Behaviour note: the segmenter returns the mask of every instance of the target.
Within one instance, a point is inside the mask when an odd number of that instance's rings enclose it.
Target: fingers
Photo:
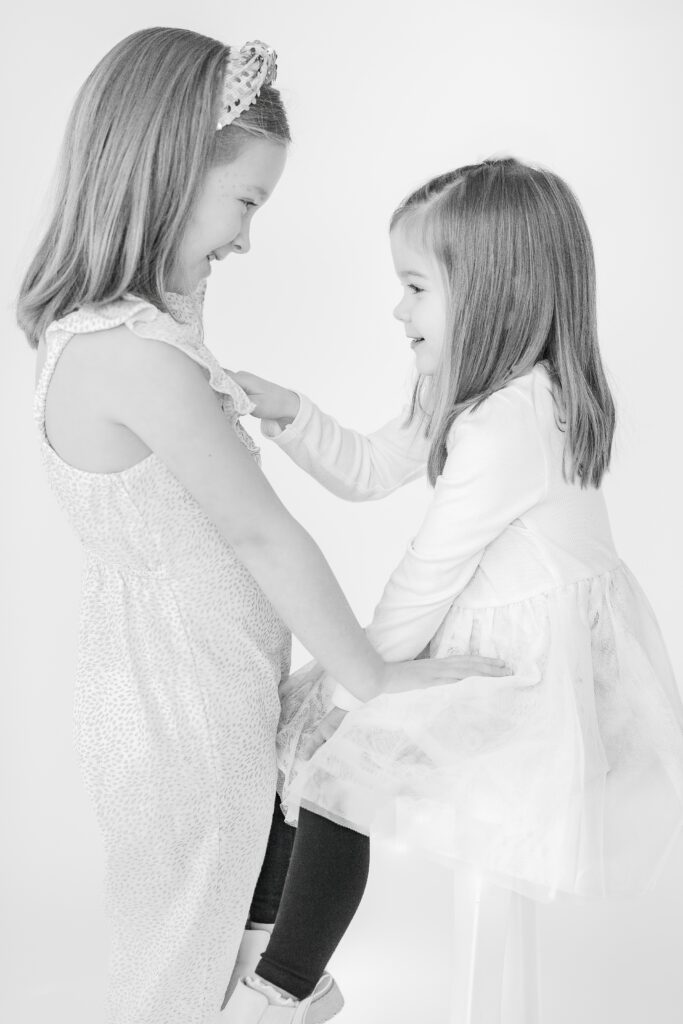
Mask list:
[[[244,371],[238,371],[230,374],[232,377],[245,392],[249,393],[258,391],[263,382],[262,379],[251,373]]]
[[[323,740],[318,738],[318,729],[317,731],[311,736],[301,745],[300,754],[301,759],[305,761],[309,760],[321,744],[322,744]]]
[[[463,656],[453,656],[441,659],[437,659],[443,667],[449,674],[463,678],[474,675],[480,675],[496,677],[509,676],[512,672],[511,668],[501,659],[489,658],[477,655],[467,655]]]
[[[324,730],[319,726],[315,731],[302,745],[300,749],[300,753],[303,760],[309,760],[318,749],[336,730],[328,731]]]
[[[511,669],[502,659],[493,659],[477,656],[471,658],[471,670],[470,674],[475,674],[497,676],[503,676],[511,674]]]
[[[334,707],[332,709],[323,720],[321,724],[322,727],[331,729],[333,732],[337,729],[346,716],[348,712],[342,708]]]
[[[347,712],[342,709],[334,707],[322,720],[316,729],[301,746],[300,753],[303,760],[309,760],[318,748],[334,734],[343,720],[346,716]]]

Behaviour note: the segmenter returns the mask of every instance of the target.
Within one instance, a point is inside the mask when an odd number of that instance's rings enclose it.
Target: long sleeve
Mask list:
[[[382,498],[405,484],[425,474],[430,441],[424,435],[423,419],[419,416],[406,427],[407,410],[373,433],[367,435],[342,427],[334,418],[324,413],[305,396],[300,395],[300,409],[294,421],[282,431],[274,421],[262,421],[262,433],[273,440],[303,469],[333,493],[345,499],[358,501]]]
[[[437,481],[432,502],[421,527],[386,586],[367,633],[379,653],[389,662],[415,658],[433,637],[454,600],[470,580],[488,545],[511,523],[544,498],[547,491],[547,475],[544,448],[532,396],[514,384],[490,396],[477,410],[464,412],[454,423],[449,441],[449,452],[442,476]]]

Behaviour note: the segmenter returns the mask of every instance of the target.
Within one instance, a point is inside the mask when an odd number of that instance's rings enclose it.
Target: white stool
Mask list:
[[[455,961],[449,1024],[540,1024],[540,1008],[536,922],[536,909],[533,901],[485,881],[479,874],[465,872],[455,874]]]

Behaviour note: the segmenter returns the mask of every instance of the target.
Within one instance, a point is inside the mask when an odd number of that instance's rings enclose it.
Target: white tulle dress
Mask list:
[[[295,823],[301,805],[366,834],[390,834],[442,862],[473,864],[491,880],[536,899],[551,899],[559,892],[585,897],[638,893],[652,884],[683,823],[683,706],[655,617],[639,585],[615,551],[601,490],[570,483],[563,476],[564,435],[557,424],[550,377],[542,363],[457,420],[450,434],[448,458],[425,520],[387,584],[367,634],[388,661],[417,657],[428,643],[430,657],[475,653],[504,659],[513,672],[508,678],[477,677],[423,691],[380,696],[346,715],[338,731],[307,761],[300,756],[301,745],[332,706],[333,681],[313,663],[292,676],[282,688],[278,751],[281,791],[288,822]],[[302,396],[300,414],[283,432],[267,421],[262,428],[303,468],[336,494],[355,500],[379,498],[425,472],[427,445],[418,422],[408,428],[402,416],[368,437],[342,428]]]

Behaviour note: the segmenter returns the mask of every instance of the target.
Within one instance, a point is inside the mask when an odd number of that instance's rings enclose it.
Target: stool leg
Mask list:
[[[464,871],[455,875],[455,960],[453,980],[450,1024],[501,1024],[501,1009],[504,963],[512,895],[509,891],[487,883],[475,873]]]
[[[511,897],[511,910],[504,970],[502,1009],[502,1024],[540,1024],[540,997],[536,906],[534,901],[515,893]]]

